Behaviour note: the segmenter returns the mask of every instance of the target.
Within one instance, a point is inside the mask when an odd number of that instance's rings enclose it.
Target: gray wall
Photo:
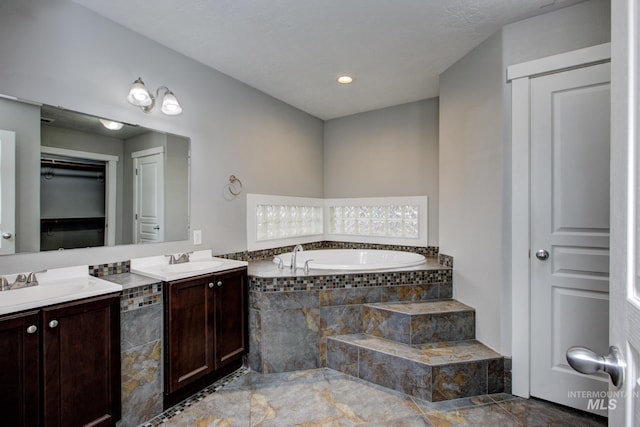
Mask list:
[[[506,66],[513,64],[609,41],[609,1],[593,0],[506,26],[440,75],[440,251],[455,257],[454,283],[454,297],[475,307],[477,311],[477,335],[479,339],[504,354],[511,353],[511,304],[510,261],[511,193],[510,88],[505,81]]]
[[[189,193],[183,190],[188,187],[189,175],[189,139],[180,136],[168,134],[166,136],[165,159],[165,240],[181,240],[188,235],[189,217]]]
[[[478,339],[499,351],[501,344],[501,322],[500,309],[502,302],[501,285],[504,279],[502,270],[503,210],[503,138],[502,81],[504,74],[502,59],[502,33],[498,32],[485,41],[442,74],[440,79],[440,249],[442,253],[454,256],[454,297],[477,309],[476,323]]]
[[[359,197],[409,196],[429,195],[429,244],[438,246],[438,98],[425,100],[326,121],[324,132],[324,189],[326,198]]]
[[[323,197],[322,160],[323,122],[240,82],[200,64],[97,15],[69,0],[7,0],[0,3],[0,93],[49,104],[190,137],[192,153],[191,176],[191,227],[202,230],[203,246],[194,246],[188,241],[170,243],[75,250],[71,252],[15,255],[0,258],[0,272],[11,272],[74,265],[117,261],[135,257],[211,248],[218,254],[246,249],[245,194],[249,192],[314,197]],[[140,75],[152,91],[161,84],[170,87],[182,104],[185,113],[177,117],[167,117],[158,110],[146,114],[126,102],[126,94],[131,83]],[[244,194],[232,200],[225,199],[224,188],[231,173],[241,179],[244,185]],[[40,141],[30,135],[29,140]]]

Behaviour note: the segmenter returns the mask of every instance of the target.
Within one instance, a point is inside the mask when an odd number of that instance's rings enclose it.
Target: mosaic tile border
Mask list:
[[[378,249],[395,250],[419,253],[427,257],[438,257],[439,252],[439,248],[434,246],[422,247],[400,245],[378,244],[349,242],[327,241],[320,241],[318,242],[306,243],[302,245],[305,250],[326,249]],[[257,261],[270,259],[277,255],[292,251],[294,247],[293,245],[279,247],[255,251],[247,251],[218,255],[218,257],[242,261]]]
[[[231,382],[249,373],[250,369],[243,366],[242,368],[215,382],[209,386],[202,390],[144,423],[139,426],[142,427],[153,427],[160,426],[167,423],[172,418],[196,403],[201,401],[208,396],[218,391]]]
[[[439,254],[438,257],[438,263],[446,267],[453,268],[453,262],[454,260],[452,256],[443,254]]]
[[[123,290],[120,300],[121,312],[127,312],[131,311],[152,305],[162,303],[162,283],[155,283],[155,284],[139,286]]]
[[[268,278],[249,276],[249,291],[274,292],[299,291],[307,291],[331,289],[410,285],[418,285],[444,283],[452,283],[452,270],[448,269],[441,270],[421,270],[397,272],[383,272],[316,276]]]
[[[89,275],[96,277],[102,277],[115,274],[129,273],[131,268],[130,265],[130,260],[125,261],[95,265],[89,265]]]

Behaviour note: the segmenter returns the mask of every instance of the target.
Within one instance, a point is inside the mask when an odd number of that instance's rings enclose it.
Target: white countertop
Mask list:
[[[134,259],[131,260],[131,272],[137,274],[168,282],[171,281],[229,270],[248,266],[248,262],[232,260],[223,258],[213,257],[210,250],[205,250],[192,253],[189,262],[170,265],[168,256],[158,256]]]
[[[40,285],[0,292],[0,315],[18,312],[22,311],[75,300],[122,291],[121,285],[88,275],[88,265],[64,268],[52,269],[42,273],[35,273]],[[17,274],[5,275],[10,284],[14,282]]]

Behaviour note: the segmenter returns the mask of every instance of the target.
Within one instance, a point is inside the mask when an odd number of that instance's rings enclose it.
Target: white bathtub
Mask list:
[[[426,258],[422,255],[410,252],[386,250],[352,249],[328,249],[324,250],[311,250],[298,252],[296,259],[296,266],[300,268],[304,267],[305,261],[310,260],[309,265],[309,269],[338,270],[371,270],[394,269],[418,266],[422,264],[426,263]],[[285,269],[289,268],[291,261],[291,257],[292,253],[285,253],[274,257],[273,263],[279,263],[281,258]]]

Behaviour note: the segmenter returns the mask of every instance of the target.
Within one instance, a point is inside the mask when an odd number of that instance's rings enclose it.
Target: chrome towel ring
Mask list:
[[[229,182],[228,187],[229,191],[233,196],[237,196],[241,194],[243,188],[243,184],[242,183],[235,175],[231,175],[229,178]]]

